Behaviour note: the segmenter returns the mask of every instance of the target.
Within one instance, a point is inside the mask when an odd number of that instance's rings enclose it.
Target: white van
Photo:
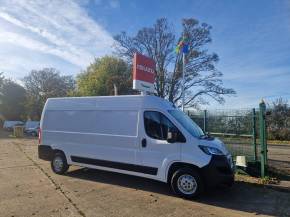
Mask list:
[[[192,198],[201,193],[205,186],[214,186],[218,184],[232,185],[234,179],[232,158],[222,142],[208,136],[186,115],[166,100],[153,96],[135,96],[82,97],[60,98],[49,98],[44,107],[41,119],[38,150],[39,158],[51,161],[52,170],[58,174],[64,174],[68,169],[69,165],[75,165],[133,175],[157,180],[170,184],[173,191],[183,197]]]

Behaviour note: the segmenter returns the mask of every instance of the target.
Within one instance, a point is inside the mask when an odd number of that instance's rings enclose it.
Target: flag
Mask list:
[[[182,39],[178,44],[175,49],[175,52],[178,53],[181,51],[186,54],[187,53],[189,52],[189,46],[187,40],[187,38],[183,37]]]
[[[187,53],[189,52],[189,45],[188,44],[184,44],[182,50],[182,52],[186,54]]]

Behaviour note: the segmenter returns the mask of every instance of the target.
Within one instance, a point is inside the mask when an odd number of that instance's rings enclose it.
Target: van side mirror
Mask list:
[[[176,132],[168,132],[167,135],[167,142],[169,143],[173,143],[177,141],[178,133]]]

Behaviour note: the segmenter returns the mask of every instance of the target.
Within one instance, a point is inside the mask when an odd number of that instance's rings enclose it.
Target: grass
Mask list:
[[[275,145],[280,144],[286,145],[290,145],[290,141],[284,140],[267,140],[267,144]]]
[[[238,181],[249,183],[260,185],[275,184],[279,184],[280,182],[279,178],[267,176],[263,178],[258,177],[254,177],[249,175],[244,171],[243,172],[239,171],[237,171],[235,175],[235,180]]]

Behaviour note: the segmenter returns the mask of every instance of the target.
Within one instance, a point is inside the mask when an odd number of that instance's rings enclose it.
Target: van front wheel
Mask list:
[[[200,176],[199,173],[194,170],[190,168],[181,168],[176,171],[173,175],[171,179],[171,187],[174,192],[180,196],[184,198],[191,199],[196,198],[203,190],[203,184]]]
[[[59,174],[63,174],[68,170],[69,166],[67,163],[67,162],[66,158],[64,154],[60,152],[56,152],[58,153],[55,153],[51,162],[51,167],[54,173]]]

